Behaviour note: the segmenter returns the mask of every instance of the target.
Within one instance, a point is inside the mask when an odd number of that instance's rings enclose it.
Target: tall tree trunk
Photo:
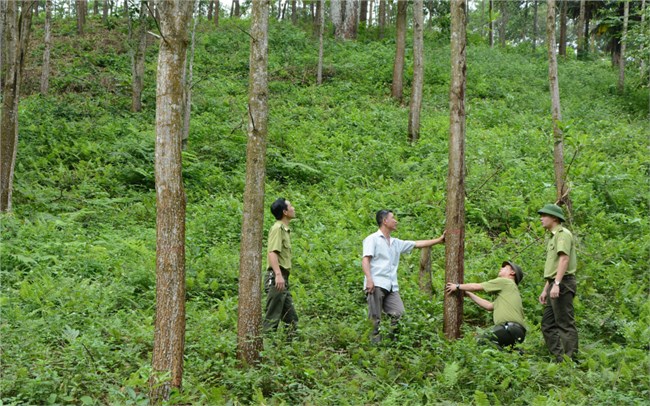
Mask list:
[[[586,50],[585,24],[586,0],[580,0],[580,8],[577,26],[576,28],[577,40],[577,58],[583,60],[587,53]]]
[[[193,74],[193,64],[195,48],[195,37],[196,27],[198,20],[198,15],[195,10],[191,34],[190,51],[189,56],[183,76],[185,84],[184,89],[184,95],[183,116],[184,114],[183,125],[182,146],[185,150],[189,139],[192,96]],[[198,5],[197,1],[196,5]]]
[[[625,69],[625,55],[627,40],[627,36],[629,13],[629,0],[624,0],[623,32],[622,33],[620,53],[619,62],[619,67],[618,90],[619,94],[624,94]]]
[[[0,61],[0,72],[2,72],[2,107],[0,127],[0,212],[11,211],[12,205],[13,182],[18,143],[18,110],[20,91],[20,87],[31,27],[33,0],[23,0],[21,1],[9,1],[4,4],[4,18],[2,38],[3,55]]]
[[[379,0],[378,19],[378,24],[379,28],[378,33],[379,39],[383,39],[384,38],[386,22],[386,0]]]
[[[538,30],[538,1],[534,0],[533,3],[534,14],[533,21],[533,29],[532,44],[532,48],[534,54],[536,50],[536,46],[539,33]]]
[[[433,293],[432,278],[431,247],[426,247],[421,250],[420,262],[418,278],[418,283],[420,292],[430,297]]]
[[[292,0],[291,3],[291,20],[292,24],[296,25],[297,23],[298,16],[297,9],[297,2],[296,0]]]
[[[343,24],[343,39],[355,39],[357,34],[357,29],[358,7],[359,5],[358,0],[346,0],[345,12],[345,16]]]
[[[141,103],[144,79],[145,61],[147,42],[147,25],[148,15],[147,0],[142,0],[141,3],[137,29],[135,33],[135,43],[133,44],[132,65],[132,112],[138,112],[143,108]]]
[[[157,68],[155,170],[157,215],[156,280],[156,307],[154,341],[152,361],[153,373],[150,379],[150,403],[157,404],[168,399],[172,388],[180,388],[182,384],[184,343],[185,337],[185,213],[186,207],[182,173],[181,143],[183,116],[183,71],[186,59],[188,24],[192,15],[193,1],[169,0],[159,3],[161,41]]]
[[[99,0],[93,0],[93,13],[96,17],[99,13]]]
[[[494,45],[494,19],[493,12],[494,8],[493,4],[493,0],[489,0],[489,8],[488,12],[489,18],[489,46],[492,48]]]
[[[323,56],[323,45],[324,27],[325,23],[324,16],[325,0],[319,0],[317,8],[318,31],[319,39],[319,53],[318,57],[317,80],[317,84],[320,85],[322,84]]]
[[[263,345],[261,334],[261,284],[264,207],[266,147],[268,128],[268,38],[269,0],[253,1],[250,32],[251,40],[249,86],[249,116],[248,131],[246,177],[241,238],[239,282],[238,331],[237,353],[238,359],[248,365],[258,363]]]
[[[212,22],[213,16],[214,0],[210,0],[208,5],[207,20]]]
[[[396,50],[393,73],[391,96],[401,103],[403,95],[403,76],[405,56],[406,34],[406,21],[408,5],[408,1],[404,0],[398,0],[398,9],[396,25]]]
[[[240,4],[239,0],[233,0],[234,10],[234,15],[236,18],[240,18],[241,13],[240,8]]]
[[[361,25],[367,25],[368,19],[368,3],[370,3],[366,0],[361,0],[360,2],[360,6],[359,21]]]
[[[102,17],[102,22],[105,26],[108,22],[109,2],[109,0],[104,0],[103,4]]]
[[[85,1],[83,0],[77,0],[76,3],[77,28],[77,32],[79,36],[83,36],[84,34],[85,18]]]
[[[369,26],[373,25],[373,17],[374,6],[375,0],[371,0],[369,1],[368,12],[367,25]]]
[[[409,113],[408,130],[408,137],[410,142],[415,142],[419,139],[420,125],[420,117],[422,102],[423,86],[424,64],[424,54],[423,31],[424,18],[423,13],[423,0],[415,0],[413,5],[414,9],[413,40],[413,79]]]
[[[560,56],[566,57],[567,35],[567,20],[568,4],[568,0],[557,0],[561,3],[560,16],[560,31],[559,48],[559,52],[558,50]]]
[[[645,65],[646,61],[644,56],[644,46],[642,41],[640,48],[640,54],[641,55],[639,66],[640,64],[641,79],[643,80],[646,74],[646,69]],[[641,7],[641,32],[648,32],[645,24],[645,6],[646,0],[642,0]]]
[[[445,247],[446,253],[446,282],[462,283],[464,278],[464,247],[465,225],[465,124],[466,120],[465,109],[466,67],[466,15],[467,5],[465,0],[451,0],[451,77],[450,102],[449,164],[447,186],[446,227]],[[445,295],[444,304],[444,334],[449,339],[456,339],[460,337],[460,328],[463,318],[463,297],[459,295]]]
[[[46,0],[45,7],[45,15],[44,38],[44,47],[42,68],[40,86],[40,93],[47,96],[49,89],[50,61],[51,39],[52,2],[53,0]]]
[[[563,203],[568,203],[568,191],[565,180],[564,156],[563,145],[563,134],[559,124],[562,120],[560,100],[556,50],[555,31],[556,26],[555,9],[556,4],[555,0],[547,0],[547,22],[546,26],[549,67],[548,73],[549,77],[549,84],[552,107],[553,137],[554,139],[554,166],[556,186],[556,195],[558,204]]]
[[[218,0],[216,0],[215,3],[214,17],[214,21],[215,27],[218,27],[219,25],[220,11],[220,1]]]
[[[499,0],[499,7],[501,15],[499,25],[499,42],[501,48],[505,48],[506,42],[508,18],[507,1],[503,0]]]
[[[342,0],[340,1],[335,1],[330,3],[330,12],[334,30],[334,34],[335,38],[339,39],[343,39],[343,30],[344,14],[343,9],[345,2]]]

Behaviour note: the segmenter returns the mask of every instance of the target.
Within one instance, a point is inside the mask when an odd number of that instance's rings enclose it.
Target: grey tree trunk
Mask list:
[[[108,20],[109,4],[109,0],[104,0],[103,4],[102,15],[102,22],[105,26],[107,24]]]
[[[568,4],[568,0],[559,0],[561,5],[560,14],[560,31],[559,48],[559,52],[558,50],[560,56],[566,57],[567,35],[567,20]]]
[[[40,86],[40,93],[47,96],[49,89],[50,61],[51,39],[52,2],[53,0],[46,0],[45,7],[44,43],[43,59]]]
[[[559,125],[562,120],[560,101],[558,73],[557,65],[555,33],[556,24],[555,11],[556,4],[555,0],[547,0],[547,14],[546,23],[547,43],[549,66],[548,75],[552,109],[553,134],[554,144],[554,167],[556,186],[556,195],[558,204],[564,202],[568,202],[568,191],[565,180],[564,156],[563,145],[563,133]]]
[[[587,53],[586,43],[585,26],[586,0],[580,0],[580,8],[577,26],[576,28],[577,34],[577,55],[578,59],[584,59]]]
[[[433,293],[432,279],[431,268],[432,267],[431,260],[431,247],[426,247],[421,250],[420,263],[419,269],[418,280],[419,288],[420,292],[430,297]]]
[[[318,23],[319,47],[318,63],[317,72],[317,84],[320,85],[322,84],[323,57],[323,41],[325,20],[324,19],[324,14],[325,0],[319,0],[317,11],[318,19],[317,17]]]
[[[410,142],[415,142],[419,139],[420,125],[420,116],[422,103],[424,67],[424,54],[423,31],[424,18],[423,13],[423,0],[415,0],[413,5],[414,9],[413,42],[413,53],[414,57],[413,68],[413,79],[412,90],[409,109],[408,136]]]
[[[157,215],[156,280],[156,307],[154,341],[152,361],[153,373],[150,379],[150,399],[152,404],[158,404],[169,397],[172,388],[180,388],[182,384],[184,343],[185,337],[185,219],[186,199],[182,177],[181,143],[183,116],[183,71],[186,58],[188,26],[193,11],[193,1],[169,0],[159,3],[161,39],[157,69],[155,171]]]
[[[403,95],[403,75],[405,60],[406,30],[406,22],[408,5],[408,1],[404,0],[398,0],[397,5],[398,9],[397,13],[396,30],[396,50],[393,73],[391,96],[402,103]]]
[[[358,0],[346,0],[345,13],[345,17],[343,23],[343,38],[348,40],[356,38],[357,34],[357,24],[359,4]]]
[[[259,361],[263,343],[261,335],[261,282],[265,183],[266,142],[268,129],[268,36],[269,0],[259,0],[252,3],[251,26],[250,32],[251,40],[249,86],[249,113],[246,176],[241,234],[239,284],[238,329],[237,356],[240,361],[247,365],[255,364]]]
[[[379,0],[378,19],[378,24],[379,28],[378,33],[379,39],[383,39],[384,38],[386,22],[386,0]]]
[[[145,61],[147,42],[147,22],[149,12],[147,6],[147,0],[142,0],[140,6],[138,25],[135,35],[135,43],[133,44],[132,63],[132,112],[140,112],[142,108],[142,95],[144,79]]]
[[[498,30],[499,28],[499,39],[500,47],[505,48],[506,44],[508,17],[507,2],[504,0],[500,0],[499,4],[499,8],[501,13],[499,25]]]
[[[619,67],[618,90],[619,94],[624,94],[625,70],[625,57],[627,40],[627,36],[629,13],[629,1],[625,0],[624,3],[623,29],[620,48]]]
[[[297,9],[297,1],[295,0],[291,0],[291,20],[292,24],[296,25],[297,23],[298,16]]]
[[[466,124],[465,103],[466,75],[466,15],[467,5],[465,0],[451,0],[451,72],[450,105],[449,162],[447,185],[446,227],[445,247],[446,255],[446,267],[445,282],[462,283],[464,278],[465,199],[465,142]],[[460,328],[463,318],[463,297],[459,295],[445,295],[444,304],[444,334],[449,339],[456,339],[460,337]]]
[[[537,40],[539,34],[538,29],[539,31],[538,24],[538,2],[539,1],[535,0],[533,2],[534,8],[533,6],[534,11],[533,22],[533,27],[532,48],[534,54],[536,50]]]
[[[31,27],[33,1],[28,0],[9,1],[4,4],[4,18],[2,38],[3,55],[0,65],[0,72],[2,72],[2,109],[0,127],[0,212],[11,211],[12,205],[13,182],[18,143],[18,110],[20,91],[20,87]]]
[[[343,39],[343,26],[344,18],[343,7],[344,5],[343,0],[335,1],[330,3],[330,11],[332,22],[334,29],[334,34],[335,38],[339,39]]]

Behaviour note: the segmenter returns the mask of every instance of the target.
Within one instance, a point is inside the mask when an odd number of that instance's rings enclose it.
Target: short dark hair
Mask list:
[[[270,208],[271,212],[277,220],[281,220],[282,219],[284,214],[283,212],[288,209],[287,203],[285,198],[278,198],[271,204]]]
[[[382,224],[384,219],[391,213],[394,213],[390,210],[384,209],[377,211],[376,216],[376,221],[378,226],[381,227],[381,223]]]

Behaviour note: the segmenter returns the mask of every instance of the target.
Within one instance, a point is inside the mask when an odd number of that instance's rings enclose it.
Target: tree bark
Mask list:
[[[560,16],[560,31],[559,48],[559,52],[558,50],[560,56],[566,57],[567,35],[567,20],[568,4],[568,0],[557,0],[561,3]]]
[[[291,20],[292,24],[296,25],[297,23],[298,16],[297,9],[297,1],[295,0],[291,0]]]
[[[489,7],[488,11],[489,19],[489,45],[491,49],[494,45],[494,27],[493,6],[493,0],[489,0]]]
[[[210,0],[208,5],[207,18],[208,21],[212,21],[213,17],[214,0]]]
[[[105,26],[106,25],[108,21],[109,1],[110,0],[104,0],[103,4],[102,17],[102,22]]]
[[[424,18],[423,13],[423,0],[415,0],[413,5],[414,9],[413,40],[413,53],[414,57],[413,68],[413,82],[410,103],[408,127],[408,137],[410,142],[415,142],[419,139],[420,125],[420,116],[422,103],[424,66],[424,54],[423,31]]]
[[[343,39],[343,24],[344,18],[343,7],[344,3],[343,0],[338,1],[330,2],[330,12],[334,30],[334,34],[335,38],[339,39]]]
[[[18,143],[18,110],[20,91],[20,87],[31,27],[33,0],[23,0],[21,1],[9,1],[4,4],[4,18],[2,38],[3,56],[0,62],[0,72],[2,72],[2,108],[0,128],[0,212],[11,211],[12,205],[13,182]]]
[[[147,0],[142,0],[139,13],[138,25],[135,36],[135,44],[133,44],[132,65],[132,106],[131,110],[134,112],[140,112],[142,108],[142,103],[141,103],[144,79],[145,61],[147,42],[147,25],[148,15]]]
[[[568,192],[565,180],[564,155],[563,146],[563,133],[559,125],[562,120],[560,100],[556,50],[555,29],[556,25],[555,16],[555,0],[547,0],[547,22],[546,26],[549,67],[548,73],[549,77],[549,84],[552,108],[553,135],[554,143],[554,167],[556,186],[556,195],[558,204],[565,203],[568,205]]]
[[[215,27],[218,27],[219,25],[220,11],[220,1],[218,0],[216,0],[215,3],[214,17],[214,21]]]
[[[360,24],[365,25],[369,25],[367,24],[368,20],[368,5],[369,1],[365,0],[361,0],[360,3],[360,9],[359,18]]]
[[[403,96],[403,76],[405,56],[406,34],[406,21],[408,5],[408,1],[404,0],[398,0],[398,9],[396,25],[396,50],[393,73],[391,96],[401,103]]]
[[[378,27],[379,25],[378,35],[379,39],[383,39],[384,38],[386,22],[386,0],[379,0],[378,19]]]
[[[77,0],[76,3],[77,26],[77,32],[79,36],[83,36],[84,34],[85,18],[85,4],[86,4],[84,0]]]
[[[503,0],[500,0],[499,5],[500,11],[501,13],[499,25],[499,42],[501,48],[505,48],[506,44],[508,18],[507,1]]]
[[[629,0],[624,0],[624,5],[623,28],[620,49],[619,66],[618,91],[619,95],[624,93],[625,71],[625,56],[627,40],[627,36],[629,13]]]
[[[425,294],[427,296],[431,297],[433,293],[431,267],[431,247],[426,247],[421,250],[420,262],[418,278],[419,289],[421,293]]]
[[[186,199],[182,177],[181,142],[183,118],[183,71],[186,58],[188,24],[192,14],[193,1],[169,0],[159,3],[161,41],[158,60],[157,81],[155,167],[157,216],[156,279],[156,308],[154,341],[152,361],[153,373],[150,379],[150,402],[156,404],[168,399],[172,388],[180,388],[182,384],[184,343],[185,337],[185,217]]]
[[[345,16],[343,24],[343,38],[347,40],[355,39],[357,35],[357,27],[358,9],[359,5],[358,0],[346,0],[345,12]]]
[[[465,100],[466,78],[466,15],[467,5],[465,0],[451,0],[451,68],[449,155],[447,188],[446,227],[445,247],[446,255],[446,282],[462,283],[464,278],[464,247],[465,225],[465,135],[466,129]],[[459,295],[445,295],[444,304],[444,334],[449,339],[456,339],[460,337],[460,328],[463,318],[463,297]]]
[[[587,53],[586,43],[585,28],[585,20],[586,4],[586,0],[580,0],[580,8],[577,26],[576,28],[577,34],[577,59],[584,59]]]
[[[49,89],[50,62],[51,40],[51,32],[52,10],[52,0],[46,0],[45,7],[45,15],[44,38],[44,47],[42,68],[40,86],[40,93],[47,96]]]
[[[320,85],[322,84],[323,58],[324,32],[324,27],[325,23],[324,16],[325,0],[319,0],[318,7],[317,7],[319,44],[318,64],[317,71],[317,84]]]
[[[259,361],[263,343],[261,335],[261,284],[265,182],[266,142],[268,130],[268,36],[269,0],[253,1],[250,28],[251,41],[249,87],[249,114],[246,173],[240,255],[238,323],[238,336],[237,355],[239,360],[247,365],[255,364]]]
[[[532,47],[533,53],[535,53],[536,49],[538,34],[539,36],[538,27],[538,2],[539,1],[535,0],[533,1],[534,9],[533,26]]]

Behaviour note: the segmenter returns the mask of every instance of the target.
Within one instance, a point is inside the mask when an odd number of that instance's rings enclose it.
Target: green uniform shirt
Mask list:
[[[563,253],[569,256],[569,263],[564,275],[573,275],[576,273],[577,263],[575,245],[572,233],[561,225],[558,225],[551,231],[552,235],[547,245],[547,254],[544,272],[544,279],[554,278],[556,275],[559,262],[559,254]]]
[[[494,307],[493,314],[493,319],[495,324],[500,324],[508,322],[515,322],[525,327],[522,301],[518,287],[514,281],[507,278],[499,277],[480,284],[486,292],[496,292],[497,296],[493,303]]]
[[[281,221],[277,220],[271,228],[268,235],[268,252],[276,252],[278,256],[279,266],[287,270],[291,270],[291,253],[290,228]],[[268,264],[268,268],[270,268],[270,264]]]

